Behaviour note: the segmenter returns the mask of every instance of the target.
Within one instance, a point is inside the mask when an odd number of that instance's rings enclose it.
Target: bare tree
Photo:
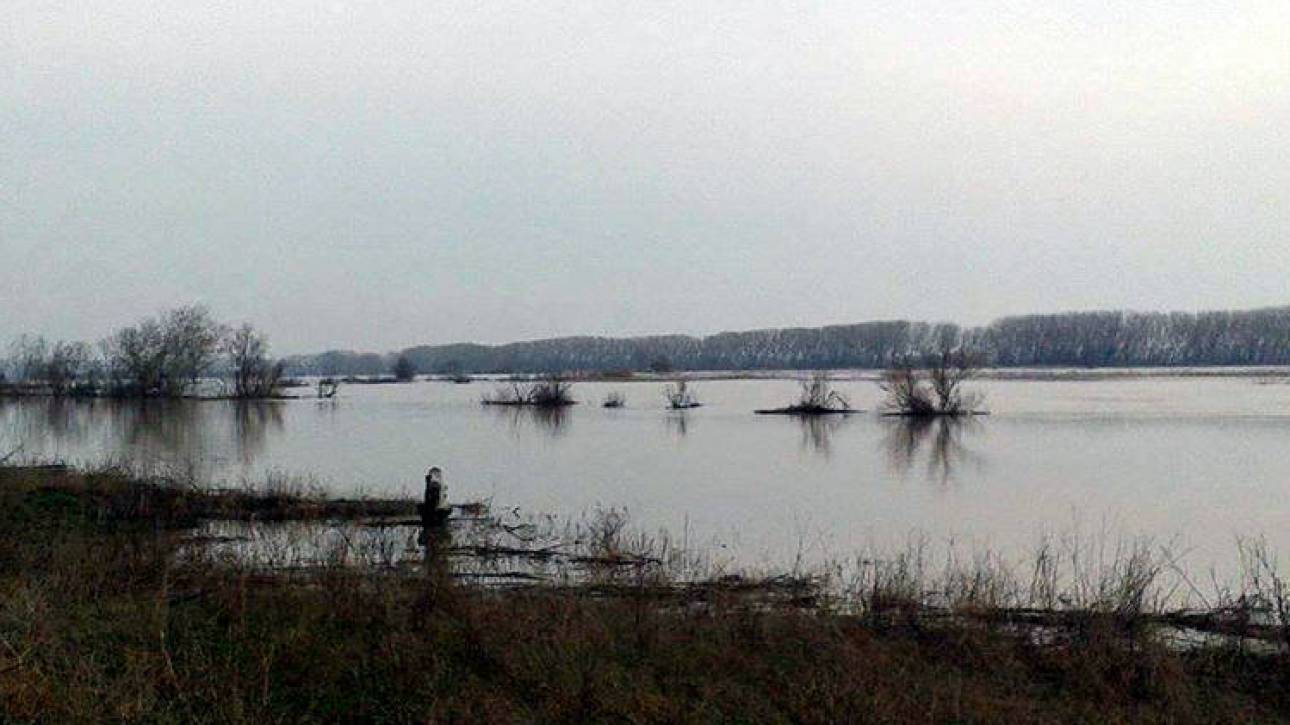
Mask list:
[[[317,397],[320,399],[328,399],[335,398],[338,393],[340,382],[331,377],[327,377],[320,380],[317,384]]]
[[[166,381],[170,387],[167,394],[176,395],[181,394],[208,373],[216,361],[224,334],[223,326],[214,321],[206,307],[199,305],[189,305],[168,311],[162,315],[163,336],[167,360]]]
[[[165,312],[158,318],[148,318],[134,326],[121,329],[102,343],[109,376],[116,394],[179,397],[208,372],[217,359],[224,334],[223,327],[214,321],[204,306],[190,305]]]
[[[284,364],[280,361],[273,361],[269,358],[267,338],[247,322],[225,334],[222,346],[233,378],[233,396],[239,398],[266,398],[275,394],[283,376]]]
[[[165,352],[160,324],[154,319],[148,319],[134,326],[120,329],[101,343],[112,393],[118,395],[137,395],[160,394],[165,364]]]
[[[90,371],[92,354],[90,347],[84,343],[59,341],[50,348],[49,356],[44,362],[42,377],[49,387],[51,393],[56,396],[63,396],[77,391],[77,386]]]
[[[42,337],[24,335],[15,342],[12,349],[11,364],[15,371],[17,380],[55,396],[62,396],[81,391],[84,378],[90,374],[94,360],[90,347],[84,343],[59,341],[51,344]]]
[[[664,391],[664,395],[670,409],[679,410],[701,407],[702,403],[698,399],[686,380],[682,378],[666,386]]]
[[[833,389],[831,379],[826,371],[814,372],[809,378],[800,381],[800,390],[798,400],[789,406],[780,408],[755,410],[759,414],[773,414],[810,416],[834,414],[846,414],[856,412],[850,408],[850,402],[847,397]]]
[[[889,414],[909,416],[952,416],[974,414],[981,396],[963,389],[963,384],[974,376],[978,368],[975,355],[961,349],[943,351],[926,357],[923,367],[916,368],[907,362],[886,371],[880,384],[887,397],[885,405]]]
[[[532,380],[513,380],[498,388],[492,395],[485,398],[482,402],[487,405],[533,406],[538,407],[562,407],[575,403],[571,396],[572,384],[559,375],[551,374]]]
[[[48,351],[48,343],[42,336],[22,335],[11,346],[11,362],[16,382],[34,382],[41,378],[43,374]]]

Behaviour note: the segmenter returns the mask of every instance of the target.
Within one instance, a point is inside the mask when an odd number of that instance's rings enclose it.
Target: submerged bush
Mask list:
[[[801,381],[798,400],[791,405],[781,408],[755,411],[764,414],[789,414],[808,415],[851,412],[850,399],[833,389],[829,375],[824,372],[816,372],[807,379]]]
[[[665,386],[664,395],[670,409],[676,410],[696,408],[702,405],[685,379],[680,379]]]
[[[979,412],[974,408],[981,402],[978,394],[963,389],[963,384],[974,376],[978,368],[975,356],[963,350],[942,352],[928,357],[920,368],[907,363],[885,371],[880,386],[886,394],[885,406],[888,414],[910,416],[946,416],[969,415]]]
[[[571,396],[572,384],[559,375],[549,375],[535,380],[512,380],[497,387],[493,394],[482,400],[485,405],[519,405],[541,407],[560,407],[575,404]]]

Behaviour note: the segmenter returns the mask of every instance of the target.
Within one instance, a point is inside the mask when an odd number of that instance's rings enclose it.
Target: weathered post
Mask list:
[[[441,549],[450,543],[450,535],[446,523],[452,508],[444,505],[444,487],[442,470],[438,467],[431,467],[425,477],[424,501],[417,507],[421,520],[421,530],[417,542],[424,547],[425,573],[434,588],[447,576],[446,561]]]
[[[423,520],[428,526],[434,513],[439,510],[443,492],[442,470],[437,466],[429,469],[425,479],[423,514]]]
[[[433,538],[433,533],[444,527],[451,510],[442,506],[444,488],[442,470],[438,467],[431,467],[425,477],[424,501],[416,507],[420,515],[422,526],[419,542],[424,546],[429,546]]]

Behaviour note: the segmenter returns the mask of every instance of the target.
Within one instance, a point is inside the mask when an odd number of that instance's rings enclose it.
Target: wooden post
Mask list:
[[[438,467],[431,467],[425,478],[425,484],[423,514],[423,520],[428,522],[440,508],[443,494],[443,479],[442,470]]]
[[[425,480],[424,500],[416,507],[421,519],[422,529],[418,538],[419,543],[429,549],[439,531],[444,530],[451,509],[443,506],[443,494],[444,488],[442,470],[438,467],[431,467],[427,473]]]

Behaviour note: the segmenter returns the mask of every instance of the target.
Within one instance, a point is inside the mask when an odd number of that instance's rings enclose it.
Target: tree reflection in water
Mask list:
[[[240,460],[245,465],[250,465],[263,453],[269,432],[279,432],[284,428],[281,403],[277,401],[263,401],[245,400],[232,402],[233,427],[234,439]]]
[[[683,411],[669,411],[664,418],[664,423],[667,429],[679,438],[683,438],[688,435],[690,427],[690,421],[688,413]]]
[[[845,416],[833,415],[803,415],[797,416],[801,431],[801,440],[800,445],[803,450],[809,450],[826,458],[831,457],[831,439],[833,435],[843,423]]]
[[[244,464],[252,464],[265,450],[267,438],[284,427],[282,403],[273,401],[240,401],[72,399],[32,399],[13,405],[8,415],[1,416],[15,429],[15,436],[26,442],[36,457],[56,459],[66,450],[90,450],[93,457],[104,462],[121,461],[139,465],[178,468],[202,476],[218,464],[218,459],[230,452],[225,441],[232,440],[232,453]],[[211,435],[213,431],[227,431],[229,436]]]
[[[493,411],[501,421],[507,423],[512,436],[518,439],[525,428],[533,427],[554,438],[559,437],[567,433],[570,420],[568,406],[543,406],[509,405],[507,406],[483,406]]]
[[[191,476],[204,478],[215,464],[211,441],[204,426],[208,402],[188,400],[113,400],[110,406],[114,434],[112,442],[124,459],[150,464],[185,469]]]
[[[900,417],[887,419],[888,430],[884,442],[890,467],[905,476],[925,459],[927,479],[948,483],[953,477],[955,470],[965,464],[980,466],[983,462],[981,456],[968,448],[963,442],[964,436],[980,430],[981,424],[971,416],[929,416],[925,417]]]

